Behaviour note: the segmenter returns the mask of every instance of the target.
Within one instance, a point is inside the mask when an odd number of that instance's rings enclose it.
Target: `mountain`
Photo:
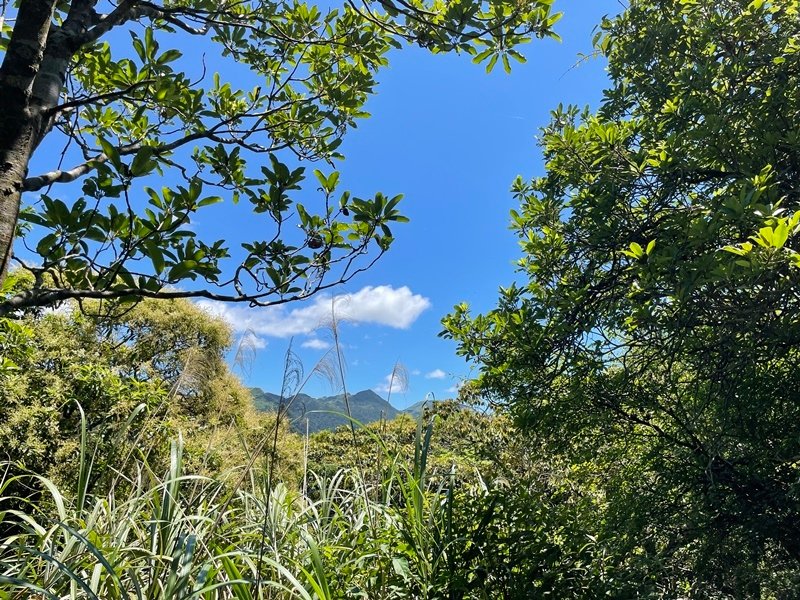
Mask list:
[[[305,419],[308,418],[310,433],[326,429],[332,429],[349,423],[343,394],[319,398],[314,398],[305,394],[299,394],[288,407],[287,414],[292,427],[296,431],[305,433]],[[390,420],[401,413],[372,390],[364,390],[357,393],[348,395],[351,413],[354,420],[365,424],[378,421],[382,418]],[[256,408],[262,411],[277,411],[280,400],[278,395],[255,388],[250,388]]]
[[[424,399],[413,404],[403,410],[402,412],[409,414],[415,418],[418,418],[423,415],[424,410],[432,408],[434,404],[451,401],[447,399],[443,400],[435,399]],[[472,408],[465,404],[455,404],[460,409],[465,410],[469,410]]]
[[[421,400],[411,405],[402,411],[411,415],[416,418],[422,415],[425,407],[430,407],[433,401],[429,400]]]

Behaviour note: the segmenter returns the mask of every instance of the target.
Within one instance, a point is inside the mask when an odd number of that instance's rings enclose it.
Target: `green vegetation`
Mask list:
[[[505,417],[484,415],[451,402],[436,403],[422,419],[405,415],[363,427],[324,431],[305,441],[270,415],[259,415],[220,357],[231,340],[225,326],[184,301],[146,301],[118,313],[108,306],[92,316],[91,306],[5,322],[0,344],[13,351],[3,371],[3,446],[7,454],[0,483],[0,598],[17,598],[36,593],[44,597],[115,598],[352,598],[525,597],[527,582],[536,581],[542,590],[568,590],[573,585],[597,587],[603,583],[584,563],[604,560],[585,535],[567,539],[547,525],[549,519],[567,519],[576,524],[594,500],[576,502],[564,495],[564,474],[535,457]],[[540,515],[531,520],[522,508],[529,497],[541,498]]]
[[[0,592],[6,597],[21,597],[34,592],[46,597],[117,598],[441,598],[528,597],[528,585],[538,584],[541,590],[568,593],[572,586],[590,586],[603,581],[574,560],[596,558],[590,544],[547,534],[545,523],[518,521],[519,528],[498,527],[494,520],[519,515],[520,508],[504,501],[509,488],[455,487],[450,476],[432,487],[427,481],[425,432],[420,427],[415,438],[416,457],[413,461],[388,463],[377,483],[367,483],[357,468],[344,469],[327,478],[311,478],[309,494],[300,494],[278,483],[266,497],[258,483],[261,473],[246,473],[245,484],[230,492],[216,481],[184,473],[181,443],[172,444],[169,469],[162,478],[143,469],[126,495],[67,495],[39,476],[29,476],[47,489],[47,502],[4,514],[3,524],[18,530],[0,549]],[[573,508],[554,497],[544,518],[563,517]]]
[[[541,136],[546,175],[512,185],[521,207],[510,215],[520,239],[519,284],[502,289],[497,309],[475,317],[461,304],[444,321],[444,336],[457,340],[460,353],[477,363],[481,374],[452,401],[435,404],[417,416],[392,414],[367,394],[365,405],[386,417],[365,425],[354,407],[334,396],[319,405],[347,413],[316,423],[345,425],[308,436],[290,423],[308,402],[288,354],[285,389],[278,395],[244,389],[223,359],[233,340],[227,328],[186,300],[130,301],[188,276],[214,281],[221,246],[205,246],[201,259],[186,258],[193,237],[182,233],[185,217],[201,205],[199,187],[150,197],[179,202],[116,237],[114,216],[87,228],[79,201],[68,215],[57,201],[43,200],[44,213],[27,212],[22,219],[45,229],[57,226],[60,248],[77,247],[74,255],[46,254],[43,265],[5,276],[0,303],[12,317],[0,321],[0,599],[394,599],[665,598],[792,600],[800,595],[800,148],[800,3],[796,0],[635,0],[618,16],[601,23],[595,46],[608,58],[611,85],[597,111],[559,106]],[[290,26],[328,18],[331,35],[346,35],[342,70],[362,62],[353,96],[306,103],[285,87],[291,105],[310,114],[309,129],[295,130],[277,113],[258,125],[289,146],[314,138],[319,156],[333,156],[342,126],[356,118],[386,49],[399,38],[439,50],[488,45],[476,60],[508,60],[518,27],[549,33],[551,2],[527,3],[385,3],[378,24],[354,8],[326,17],[301,5],[259,5],[246,15],[267,28],[239,28],[229,5],[214,13],[226,50],[251,65]],[[124,94],[114,71],[139,64],[108,61],[96,38],[76,47],[73,77],[91,94],[110,94],[114,126],[90,100],[80,107],[104,154],[91,163],[84,188],[112,210],[132,179],[171,165],[169,140],[159,138],[159,126],[201,130],[209,119],[249,119],[267,99],[254,90],[248,98],[220,85],[204,99],[166,65],[177,59],[152,41],[193,18],[212,18],[205,5],[156,14],[154,5],[130,1],[117,10],[150,24],[133,45],[155,79],[127,81]],[[254,300],[309,292],[292,288],[300,277],[322,286],[314,261],[334,250],[358,255],[373,238],[384,251],[392,237],[380,225],[399,218],[393,203],[349,204],[347,199],[322,217],[305,216],[302,245],[271,254],[245,247],[272,279]],[[195,158],[261,211],[269,197],[278,227],[301,178],[276,160],[263,181],[246,180],[233,151],[202,136]],[[290,39],[268,76],[286,76],[281,66],[300,61],[328,92],[341,88],[340,72],[329,73],[331,40],[301,46],[319,49],[300,60]],[[122,264],[86,264],[83,236],[101,244],[110,237],[130,249],[125,258],[147,256],[158,274],[139,279]],[[165,112],[148,143],[128,153],[132,130],[150,109]],[[192,102],[214,104],[202,119],[176,108]],[[30,309],[72,296],[83,298],[54,312]],[[131,106],[155,91],[159,103],[134,116]],[[8,79],[5,61],[0,72],[0,97],[24,78]],[[436,22],[404,20],[403,15],[441,11]],[[11,143],[5,114],[0,121],[0,154]],[[18,23],[35,17],[35,3],[22,2]],[[324,194],[331,196],[337,177],[319,175]],[[64,36],[73,18],[56,5]],[[312,259],[295,261],[305,249],[321,249]],[[336,240],[350,230],[353,246]],[[336,223],[350,209],[352,224]]]
[[[511,59],[525,60],[514,48],[534,37],[549,37],[560,15],[551,13],[552,0],[400,2],[366,0],[335,7],[289,1],[191,0],[168,2],[125,0],[114,7],[92,0],[37,0],[3,3],[0,40],[0,285],[11,265],[13,239],[21,233],[38,258],[15,261],[36,276],[33,286],[0,302],[0,315],[28,306],[44,306],[67,298],[206,297],[265,305],[308,296],[349,279],[374,262],[392,243],[391,225],[407,220],[397,208],[402,195],[359,198],[338,190],[339,172],[314,170],[313,186],[321,193],[317,201],[296,203],[307,175],[296,159],[334,163],[344,134],[367,115],[364,108],[391,49],[413,44],[436,52],[463,52],[492,68],[500,60],[508,72]],[[222,201],[222,194],[246,209],[238,218],[261,220],[263,230],[255,240],[200,239],[191,225],[197,211]],[[192,57],[184,57],[178,46],[213,55],[216,72],[209,72]],[[45,172],[29,173],[33,158],[46,160]],[[284,225],[292,219],[301,225],[299,232]],[[58,197],[62,187],[73,202]]]
[[[678,580],[687,572],[692,594],[741,598],[795,597],[800,585],[800,395],[798,339],[798,238],[800,214],[800,7],[797,2],[636,1],[618,18],[604,22],[596,43],[608,57],[612,84],[596,113],[559,107],[541,137],[548,173],[530,182],[516,181],[512,187],[521,207],[511,215],[524,254],[518,265],[526,283],[502,290],[497,310],[471,318],[463,305],[445,320],[446,334],[459,340],[461,353],[480,363],[479,391],[509,408],[533,439],[553,456],[595,475],[609,503],[603,527],[616,535],[618,556],[637,556],[653,580]]]
[[[274,425],[275,419],[255,411],[249,393],[230,372],[222,356],[233,340],[226,326],[183,299],[161,303],[154,300],[116,309],[85,304],[83,313],[74,305],[68,310],[1,323],[0,347],[7,348],[0,392],[0,444],[6,459],[27,471],[52,478],[57,483],[71,480],[78,471],[80,455],[77,451],[81,428],[85,428],[92,466],[91,489],[134,475],[141,460],[160,473],[168,463],[170,440],[180,433],[185,439],[184,461],[196,473],[205,475],[223,471],[247,461],[247,455],[235,448],[257,444]],[[286,447],[285,468],[299,469],[299,445]],[[284,423],[280,435],[289,434]]]

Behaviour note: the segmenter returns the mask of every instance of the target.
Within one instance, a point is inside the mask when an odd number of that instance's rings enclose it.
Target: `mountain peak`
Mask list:
[[[334,429],[339,426],[349,424],[344,394],[319,398],[314,398],[305,394],[299,394],[288,407],[287,414],[292,427],[297,431],[304,431],[307,418],[309,432],[315,432],[325,429]],[[367,389],[348,395],[348,402],[353,419],[365,425],[382,419],[393,419],[400,412],[374,391]],[[259,388],[250,388],[255,407],[262,411],[277,411],[281,399],[278,395],[263,391]]]

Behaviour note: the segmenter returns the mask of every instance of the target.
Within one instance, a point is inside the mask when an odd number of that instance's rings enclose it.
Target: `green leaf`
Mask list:
[[[212,205],[217,204],[223,202],[223,198],[219,196],[212,196],[204,198],[197,203],[197,207],[203,207]]]
[[[154,149],[150,147],[144,147],[137,152],[130,167],[130,174],[135,177],[143,176],[148,174],[156,168],[157,164],[152,158],[154,153]]]
[[[171,62],[175,61],[183,56],[179,50],[175,49],[169,49],[160,55],[157,62],[162,65]]]
[[[488,58],[494,53],[494,49],[487,49],[475,55],[471,62],[478,64],[482,62]]]
[[[781,219],[777,226],[774,228],[773,233],[772,243],[773,247],[779,248],[783,247],[788,239],[789,230],[786,219]]]
[[[122,163],[118,148],[105,139],[103,138],[98,138],[98,143],[110,163],[119,171],[122,169],[123,163]]]
[[[495,66],[499,57],[499,54],[495,53],[491,56],[491,57],[486,67],[486,73],[491,73]]]

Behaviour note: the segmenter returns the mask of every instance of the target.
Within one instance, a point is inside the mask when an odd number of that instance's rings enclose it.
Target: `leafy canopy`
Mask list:
[[[602,25],[595,44],[608,58],[611,83],[597,112],[559,106],[540,138],[548,172],[530,182],[517,179],[511,188],[521,207],[510,215],[524,255],[519,262],[520,283],[501,290],[497,309],[474,318],[463,304],[446,318],[444,335],[458,339],[460,353],[481,364],[480,387],[486,395],[509,406],[539,440],[578,463],[587,461],[604,477],[622,543],[675,565],[683,561],[709,589],[749,598],[765,580],[777,586],[786,564],[797,577],[800,555],[798,464],[800,437],[798,285],[800,281],[800,5],[795,1],[690,0],[659,2],[640,0]]]
[[[534,36],[550,36],[559,15],[551,12],[552,0],[477,2],[471,0],[348,2],[334,9],[298,1],[181,0],[159,3],[129,0],[107,6],[94,0],[40,0],[5,5],[0,35],[0,156],[7,166],[0,171],[0,187],[7,192],[0,207],[0,268],[7,270],[11,240],[3,240],[3,231],[16,227],[21,238],[16,263],[36,275],[35,288],[0,303],[0,312],[71,298],[202,296],[264,305],[303,297],[348,279],[374,262],[393,242],[392,224],[406,221],[397,208],[401,195],[359,198],[340,190],[339,173],[331,169],[344,133],[367,115],[363,105],[374,91],[376,71],[387,65],[389,50],[411,42],[437,52],[466,52],[491,69],[499,59],[510,71],[509,57],[524,60],[515,48]],[[199,210],[223,201],[244,205],[235,218],[257,220],[265,232],[255,240],[202,239],[192,226]],[[329,167],[314,170],[312,184],[321,194],[318,200],[297,201],[308,174],[301,161],[324,161]],[[30,164],[44,164],[44,172],[28,172]]]

